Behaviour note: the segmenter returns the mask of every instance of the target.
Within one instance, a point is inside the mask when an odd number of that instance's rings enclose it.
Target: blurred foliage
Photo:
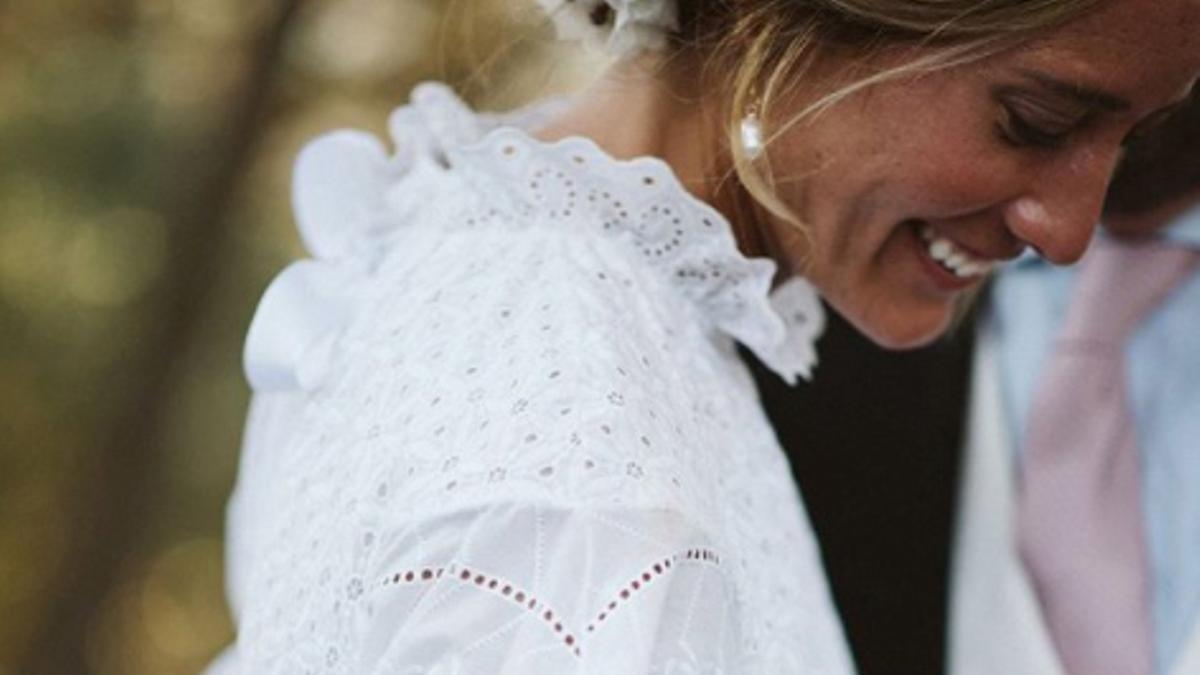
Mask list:
[[[247,392],[240,370],[240,345],[255,303],[270,277],[300,252],[288,208],[291,161],[304,140],[333,127],[354,126],[382,133],[387,113],[421,79],[446,79],[481,107],[501,108],[570,88],[598,64],[546,52],[557,49],[533,4],[505,0],[305,0],[282,26],[284,0],[20,0],[0,5],[0,443],[0,666],[0,675],[55,671],[48,663],[83,663],[85,672],[120,675],[195,673],[233,636],[222,586],[224,504],[234,478]],[[279,28],[282,48],[264,51],[261,37]],[[99,552],[75,545],[89,536],[100,538]],[[96,571],[96,593],[86,592],[85,570]],[[65,658],[45,658],[50,644]],[[163,326],[186,326],[180,337]],[[130,422],[145,434],[124,432]]]

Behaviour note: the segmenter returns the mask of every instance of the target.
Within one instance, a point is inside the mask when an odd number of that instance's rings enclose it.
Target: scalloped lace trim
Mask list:
[[[652,156],[618,161],[588,138],[576,137],[545,143],[514,127],[499,127],[486,134],[482,141],[448,149],[449,164],[454,168],[484,173],[499,180],[505,189],[498,192],[521,217],[563,219],[583,214],[614,236],[624,236],[647,265],[661,271],[671,286],[699,307],[711,324],[746,345],[769,367],[792,384],[799,377],[809,378],[816,362],[815,343],[824,327],[824,313],[815,290],[806,280],[796,277],[771,290],[778,266],[768,258],[748,258],[739,251],[728,221],[717,211],[687,191],[666,163]]]
[[[390,153],[376,138],[360,132],[342,131],[325,135],[305,147],[297,161],[292,197],[298,226],[312,259],[293,264],[270,285],[252,322],[243,357],[248,378],[256,390],[315,388],[322,382],[330,354],[379,262],[416,210],[437,199],[437,188],[446,186],[448,170],[484,179],[474,182],[493,202],[506,205],[524,219],[581,219],[627,241],[635,253],[694,305],[712,326],[738,340],[789,383],[810,377],[817,360],[814,344],[824,328],[824,313],[814,287],[798,276],[771,290],[777,266],[771,259],[744,257],[724,216],[686,191],[665,161],[650,156],[626,161],[613,158],[587,138],[575,137],[552,143],[538,141],[525,130],[542,126],[566,106],[564,99],[551,99],[509,114],[476,114],[444,84],[428,83],[414,89],[411,104],[393,111],[388,123],[396,149]]]

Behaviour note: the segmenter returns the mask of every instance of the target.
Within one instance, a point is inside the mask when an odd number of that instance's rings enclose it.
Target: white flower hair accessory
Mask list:
[[[645,50],[659,50],[666,46],[669,35],[679,29],[676,0],[538,0],[539,5],[550,15],[561,39],[579,41],[591,47],[602,49],[618,57],[630,56]]]

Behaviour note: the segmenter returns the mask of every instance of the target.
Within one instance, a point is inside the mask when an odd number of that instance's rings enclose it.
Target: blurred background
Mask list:
[[[0,3],[0,515],[0,675],[194,674],[233,637],[223,593],[223,508],[233,482],[248,391],[239,366],[242,341],[256,302],[271,277],[300,252],[288,204],[292,159],[305,140],[330,128],[351,126],[383,133],[388,110],[404,102],[412,85],[427,78],[448,81],[476,106],[501,109],[574,87],[600,66],[568,48],[560,54],[532,0],[20,0]]]

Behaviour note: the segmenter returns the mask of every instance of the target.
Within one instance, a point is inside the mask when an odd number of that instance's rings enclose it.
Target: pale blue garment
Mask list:
[[[1136,330],[1126,350],[1131,397],[1142,454],[1143,494],[1153,578],[1153,613],[1156,674],[1166,675],[1200,620],[1200,266]],[[1023,439],[1035,385],[1066,310],[1075,277],[1074,269],[1054,267],[1031,254],[1016,261],[999,275],[993,294],[992,322],[999,340],[1004,399],[1014,439]],[[1161,236],[1200,251],[1200,207],[1174,222]]]

